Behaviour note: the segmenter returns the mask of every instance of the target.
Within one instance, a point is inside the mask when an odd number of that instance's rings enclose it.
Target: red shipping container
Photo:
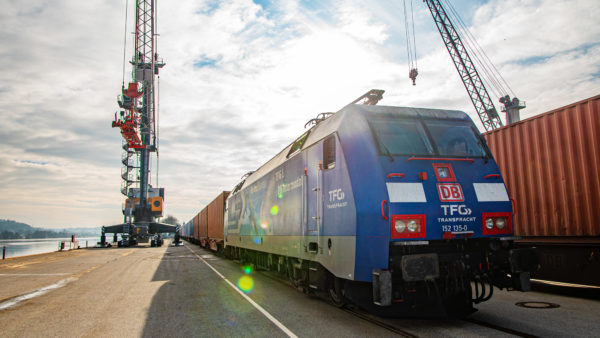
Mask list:
[[[208,214],[208,235],[210,246],[212,250],[217,251],[223,246],[223,238],[225,202],[229,194],[229,191],[223,191],[207,206]]]
[[[206,245],[208,238],[208,222],[207,217],[208,213],[207,211],[207,207],[205,207],[199,214],[199,237],[200,243],[203,247]]]
[[[531,276],[538,279],[600,286],[600,191],[600,95],[483,134],[498,164],[510,195],[515,201],[514,220],[515,234],[523,237],[517,243],[521,246],[536,246],[540,252],[541,268]]]
[[[193,226],[193,238],[196,240],[200,239],[199,238],[199,213],[194,217]]]
[[[488,144],[500,168],[509,193],[516,203],[514,223],[515,227],[515,234],[525,237],[586,237],[588,241],[600,234],[600,95],[497,129],[484,134]]]

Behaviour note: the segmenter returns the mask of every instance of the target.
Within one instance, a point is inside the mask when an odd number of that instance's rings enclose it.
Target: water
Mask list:
[[[6,258],[52,252],[58,251],[59,247],[59,242],[64,241],[70,242],[72,238],[57,238],[35,239],[22,239],[0,240],[0,251],[6,246]],[[79,242],[79,246],[82,248],[86,248],[86,240],[89,247],[93,247],[99,240],[99,236],[95,237],[82,237],[80,238],[76,237],[75,240]],[[66,247],[68,248],[69,243],[66,243]]]

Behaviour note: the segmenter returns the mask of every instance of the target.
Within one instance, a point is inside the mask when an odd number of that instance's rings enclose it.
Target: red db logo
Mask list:
[[[464,196],[460,184],[456,183],[437,183],[437,187],[440,199],[443,202],[464,202]]]

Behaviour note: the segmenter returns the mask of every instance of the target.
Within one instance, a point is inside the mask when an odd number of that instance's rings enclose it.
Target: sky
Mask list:
[[[407,48],[402,0],[227,0],[193,0],[157,1],[158,54],[167,62],[159,77],[159,159],[152,162],[151,184],[165,188],[165,213],[187,222],[222,191],[231,189],[246,172],[257,169],[302,133],[306,122],[321,112],[334,112],[372,88],[386,90],[381,105],[438,108],[464,110],[480,125],[473,108],[424,2],[412,0],[419,75],[415,87],[408,77]],[[131,59],[134,1],[116,0],[0,0],[0,205],[0,219],[11,219],[38,227],[91,227],[121,223],[121,134],[111,126],[123,80],[123,55]],[[520,113],[523,119],[600,94],[600,4],[595,0],[500,0],[478,1],[456,0],[452,3],[473,35],[514,92],[528,107]],[[130,65],[126,63],[125,82],[130,80]],[[124,23],[127,3],[129,16],[127,30]]]

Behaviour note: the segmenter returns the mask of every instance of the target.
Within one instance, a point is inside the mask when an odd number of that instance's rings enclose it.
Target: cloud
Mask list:
[[[166,188],[166,212],[187,221],[222,190],[230,190],[247,171],[257,169],[302,133],[304,124],[320,112],[335,111],[373,87],[387,90],[381,104],[458,109],[474,114],[471,104],[425,4],[413,2],[420,74],[414,87],[408,78],[402,2],[350,0],[309,1],[181,0],[176,5],[163,1],[158,3],[158,53],[167,61],[158,80],[160,95],[160,151],[158,160],[152,159],[152,183]],[[118,130],[110,127],[122,83],[124,3],[120,1],[18,1],[0,0],[3,10],[0,14],[0,62],[5,66],[0,74],[0,215],[44,227],[109,225],[122,221],[120,186],[122,140]],[[526,117],[597,94],[600,88],[600,26],[595,23],[600,10],[593,1],[494,0],[476,3],[459,0],[456,6],[477,40],[528,108],[521,113]],[[126,64],[125,81],[130,79],[130,64]],[[126,60],[130,58],[132,47],[125,48]]]

